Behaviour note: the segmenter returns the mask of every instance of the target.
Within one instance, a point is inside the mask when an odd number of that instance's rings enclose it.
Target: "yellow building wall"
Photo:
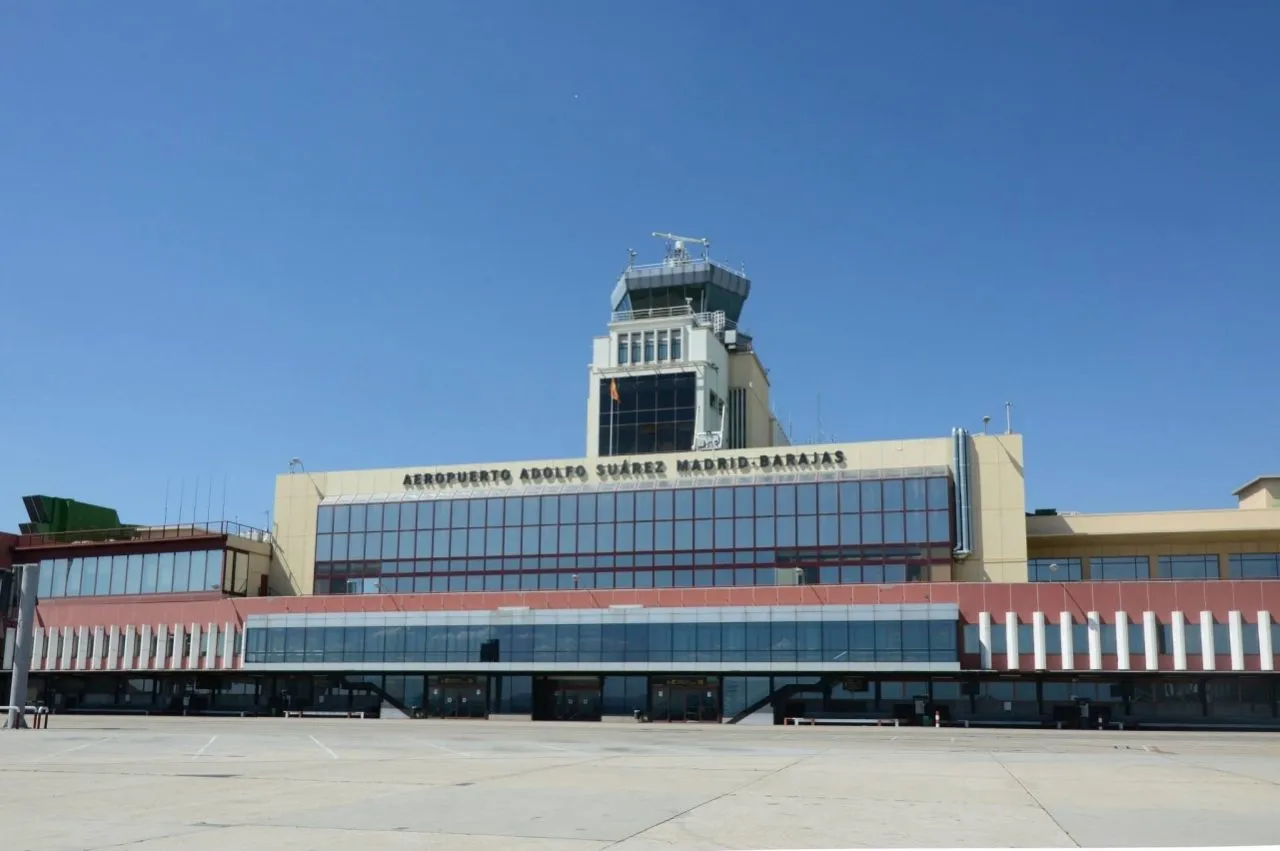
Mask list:
[[[959,581],[1025,582],[1027,578],[1026,508],[1022,434],[1001,434],[997,435],[971,435],[970,481],[974,543],[972,556],[954,565],[952,578]]]
[[[408,491],[446,491],[459,494],[509,485],[468,481],[444,486],[404,486],[405,475],[442,473],[467,476],[484,471],[490,478],[504,470],[512,472],[512,487],[530,483],[520,481],[520,471],[533,468],[559,470],[586,469],[584,478],[570,474],[566,482],[591,484],[611,481],[678,480],[701,474],[677,472],[677,461],[756,458],[761,454],[844,453],[844,464],[786,469],[883,471],[887,477],[900,468],[952,468],[952,440],[944,438],[813,445],[775,449],[637,456],[625,459],[581,458],[483,464],[447,467],[409,467],[356,471],[291,473],[277,476],[273,530],[277,547],[279,579],[272,577],[272,591],[308,595],[313,587],[316,508],[325,497],[385,495],[397,499]],[[973,436],[971,447],[971,489],[973,496],[974,554],[955,568],[953,579],[994,581],[1026,581],[1025,497],[1022,482],[1022,443],[1020,435]],[[599,475],[596,465],[625,462],[665,466],[665,471],[613,476]],[[743,473],[769,475],[753,468]]]
[[[1220,578],[1228,578],[1229,555],[1280,552],[1280,509],[1239,509],[1105,514],[1081,514],[1028,517],[1026,523],[1029,558],[1042,559],[1080,558],[1083,576],[1090,579],[1092,559],[1110,556],[1147,556],[1150,576],[1155,579],[1159,556],[1215,554],[1218,558]]]

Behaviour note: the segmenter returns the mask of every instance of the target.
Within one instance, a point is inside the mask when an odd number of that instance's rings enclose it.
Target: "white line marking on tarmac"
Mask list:
[[[192,757],[193,760],[198,758],[205,753],[218,737],[217,735],[213,735],[206,744],[199,749]]]
[[[466,753],[441,745],[436,744],[432,742],[415,738],[412,738],[411,741],[431,747],[452,754],[465,757],[470,755]]]
[[[339,759],[339,756],[335,752],[325,745],[312,735],[308,737],[318,746],[329,754],[334,759]]]
[[[108,736],[58,751],[38,759],[48,759],[77,751],[98,744],[117,738],[114,736]]]

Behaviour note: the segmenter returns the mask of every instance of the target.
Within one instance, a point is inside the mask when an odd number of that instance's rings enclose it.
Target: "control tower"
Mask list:
[[[634,250],[612,293],[608,335],[595,338],[589,378],[587,421],[587,456],[625,456],[719,448],[738,449],[784,445],[789,442],[770,409],[768,376],[756,354],[751,338],[738,325],[751,285],[746,275],[709,259],[710,240],[665,233],[652,234],[666,242],[666,258],[657,263],[637,265]]]

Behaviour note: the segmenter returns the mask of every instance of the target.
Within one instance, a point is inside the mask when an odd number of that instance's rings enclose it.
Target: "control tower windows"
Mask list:
[[[681,360],[683,351],[683,329],[661,330],[618,334],[617,342],[617,365],[637,365],[651,363],[662,363]]]
[[[692,446],[696,415],[696,378],[693,372],[660,375],[617,378],[618,402],[613,401],[609,380],[602,380],[600,389],[599,444],[601,455],[618,455],[674,452],[687,450]]]

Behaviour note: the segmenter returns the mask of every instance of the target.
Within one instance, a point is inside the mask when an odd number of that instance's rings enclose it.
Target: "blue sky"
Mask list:
[[[1280,5],[1264,2],[889,3],[283,2],[13,4],[0,31],[0,389],[7,414],[0,420],[0,530],[24,520],[20,495],[42,492],[117,506],[129,522],[159,522],[200,486],[199,517],[225,515],[262,525],[275,477],[297,455],[311,470],[580,456],[591,338],[605,329],[609,293],[631,247],[656,260],[655,229],[711,236],[716,258],[746,266],[755,288],[743,316],[772,375],[776,405],[799,439],[814,435],[819,393],[825,431],[842,441],[939,435],[1002,418],[1006,399],[1025,438],[1029,505],[1093,511],[1231,506],[1231,490],[1257,473],[1280,471],[1275,382],[1280,206]]]

